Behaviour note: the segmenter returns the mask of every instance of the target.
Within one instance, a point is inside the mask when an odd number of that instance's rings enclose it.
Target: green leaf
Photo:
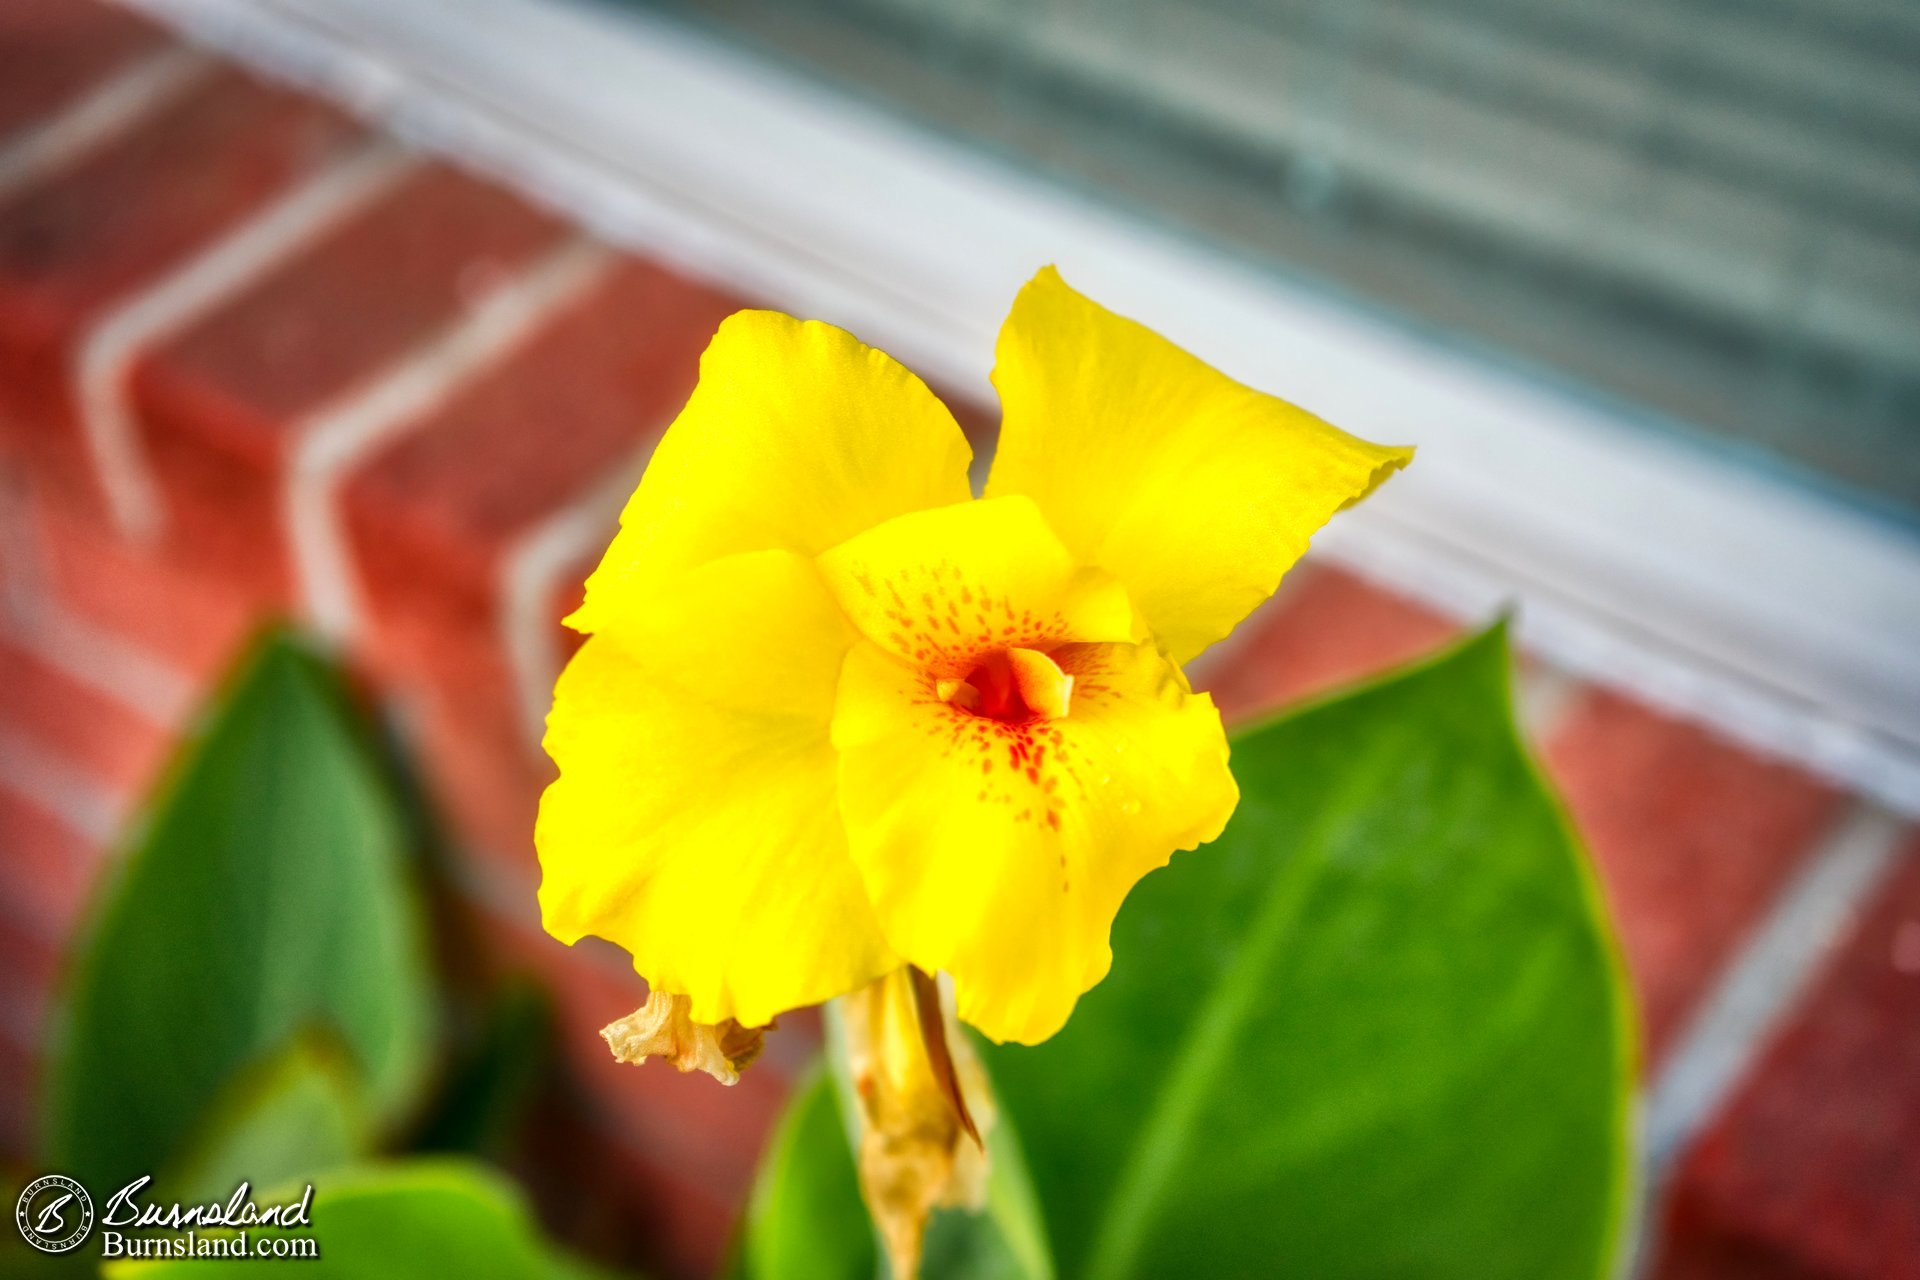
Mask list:
[[[732,1274],[738,1280],[872,1280],[881,1264],[877,1235],[861,1196],[854,1152],[858,1144],[857,1103],[838,1011],[828,1006],[828,1063],[797,1088],[763,1158]],[[1014,1125],[1004,1114],[988,1130],[989,1174],[985,1210],[938,1209],[929,1225],[922,1265],[922,1280],[1055,1280],[1043,1224]]]
[[[506,1156],[533,1097],[550,1070],[555,1034],[550,996],[530,978],[518,977],[510,980],[487,1002],[476,1034],[458,1048],[445,1082],[408,1148],[418,1152],[457,1153],[499,1159]]]
[[[987,1130],[988,1180],[984,1210],[937,1209],[928,1226],[922,1269],[924,1280],[1055,1280],[1056,1273],[1042,1215],[1013,1117],[1001,1111]],[[842,1105],[848,1105],[852,1080],[843,1080]],[[984,1053],[985,1040],[972,1034],[970,1041]],[[845,1060],[835,1057],[836,1068]]]
[[[348,1164],[368,1149],[366,1122],[360,1111],[357,1076],[334,1037],[316,1031],[291,1040],[280,1053],[236,1075],[210,1108],[183,1151],[156,1180],[183,1201],[223,1202],[243,1180],[257,1189],[295,1180],[298,1176]]]
[[[995,1264],[992,1274],[1024,1280],[1055,1280],[1056,1271],[1044,1219],[1014,1117],[1003,1113],[988,1135],[989,1175],[986,1217],[993,1226],[997,1250],[1006,1260]],[[984,1057],[986,1051],[984,1041],[974,1038]]]
[[[872,1280],[878,1263],[873,1230],[861,1199],[856,1169],[834,1084],[825,1070],[816,1070],[795,1090],[763,1158],[746,1215],[740,1271],[752,1280]]]
[[[381,767],[332,670],[286,638],[274,634],[255,645],[217,702],[202,732],[185,749],[103,899],[74,970],[54,1051],[47,1137],[51,1161],[95,1187],[114,1187],[181,1155],[197,1125],[211,1119],[236,1073],[252,1070],[316,1027],[335,1037],[349,1057],[363,1111],[376,1124],[389,1123],[411,1105],[423,1080],[429,1041],[428,977],[418,909],[404,867],[406,835]]]
[[[1233,746],[1242,802],[1224,837],[1145,879],[1114,928],[1112,974],[1086,997],[1063,1032],[1039,1048],[999,1047],[988,1058],[1006,1110],[1016,1116],[1062,1275],[1100,1280],[1172,1276],[1591,1278],[1608,1272],[1624,1199],[1632,1051],[1625,987],[1589,868],[1512,725],[1504,631],[1498,627],[1424,666],[1245,733]]]
[[[318,1246],[320,1271],[331,1280],[442,1280],[446,1277],[484,1276],[492,1280],[584,1280],[602,1273],[558,1251],[541,1236],[515,1189],[499,1175],[478,1164],[423,1160],[358,1169],[315,1180],[311,1229],[247,1232],[251,1248],[263,1237],[308,1237]],[[197,1280],[244,1280],[247,1276],[276,1277],[311,1265],[270,1257],[119,1261],[103,1268],[110,1280]],[[141,1232],[132,1239],[154,1238]]]
[[[987,1136],[989,1168],[986,1206],[982,1212],[953,1209],[937,1209],[929,1225],[922,1268],[923,1280],[1054,1280],[1055,1273],[1039,1209],[1010,1118],[1002,1114]]]

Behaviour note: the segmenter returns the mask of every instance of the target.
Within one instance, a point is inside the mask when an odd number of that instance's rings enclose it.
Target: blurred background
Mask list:
[[[1920,13],[1902,3],[1512,3],[1488,1],[1334,4],[1199,0],[1189,3],[661,2],[653,4],[1091,193],[1257,258],[1263,265],[1354,295],[1500,358],[1563,375],[1637,413],[1680,423],[1750,459],[1788,464],[1910,524],[1920,503],[1914,334],[1920,327],[1920,176],[1912,163],[1920,119],[1913,78],[1920,51]]]
[[[503,1033],[538,1045],[485,1152],[529,1187],[547,1228],[584,1252],[665,1275],[709,1274],[723,1255],[768,1125],[818,1031],[796,1018],[738,1090],[613,1065],[595,1031],[645,998],[620,954],[547,941],[533,914],[532,812],[548,768],[536,745],[548,690],[572,643],[559,624],[720,317],[749,304],[834,320],[919,369],[956,407],[986,465],[998,412],[987,379],[994,332],[1017,285],[1042,264],[1240,377],[1371,438],[1420,444],[1419,466],[1331,528],[1273,601],[1193,672],[1240,719],[1379,671],[1511,609],[1526,651],[1518,714],[1588,843],[1619,925],[1644,1024],[1642,1274],[1846,1278],[1920,1276],[1920,293],[1920,8],[1906,0],[1061,0],[1045,3],[884,0],[7,0],[0,4],[0,638],[0,1148],[27,1175],[43,1147],[49,1030],[85,903],[123,857],[182,734],[259,624],[292,616],[344,662],[415,787],[455,1038],[473,1051]]]

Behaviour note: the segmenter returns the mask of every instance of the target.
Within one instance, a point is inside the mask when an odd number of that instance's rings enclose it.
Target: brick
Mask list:
[[[656,1062],[638,1068],[614,1062],[597,1031],[645,1001],[645,985],[590,942],[572,950],[527,927],[499,924],[488,930],[496,963],[534,973],[559,1004],[555,1039],[575,1117],[571,1128],[541,1134],[550,1141],[565,1133],[564,1150],[535,1153],[548,1168],[562,1160],[580,1193],[564,1198],[542,1197],[557,1231],[595,1252],[672,1276],[714,1275],[746,1196],[761,1145],[784,1098],[785,1078],[753,1069],[731,1090],[703,1076],[683,1076]]]
[[[53,943],[18,923],[0,916],[0,974],[6,974],[6,981],[0,983],[0,1036],[24,1044],[40,1044],[47,1027],[47,1018],[61,969],[61,953]]]
[[[16,738],[35,743],[115,790],[144,793],[162,763],[173,738],[169,731],[0,635],[0,721]]]
[[[474,852],[503,864],[515,874],[530,874],[536,863],[531,841],[539,796],[556,775],[553,765],[539,745],[507,659],[492,629],[462,634],[443,634],[430,649],[431,674],[413,679],[407,699],[422,767],[441,815]],[[553,660],[564,665],[584,639],[560,621],[581,605],[585,580],[604,550],[596,547],[557,573],[548,601],[536,623],[547,631]]]
[[[106,852],[92,839],[75,831],[31,799],[0,785],[0,860],[0,919],[10,920],[47,938],[58,938],[70,935],[106,862]]]
[[[452,826],[471,844],[522,868],[532,865],[531,832],[539,794],[553,773],[532,739],[502,640],[502,562],[517,538],[628,467],[659,432],[692,390],[701,349],[736,301],[648,264],[626,262],[549,320],[526,343],[365,464],[344,487],[341,504],[373,621],[368,657],[413,710],[423,769]],[[597,546],[556,576],[547,625],[559,656],[574,646],[557,623],[600,550]]]
[[[551,763],[527,735],[520,706],[513,695],[512,678],[496,644],[451,641],[441,650],[433,678],[414,682],[402,697],[418,762],[436,810],[471,856],[489,859],[513,875],[528,876],[536,867],[531,837],[540,793],[556,774]]]
[[[547,937],[531,923],[532,881],[521,904],[502,897],[499,887],[477,893],[471,883],[445,907],[480,961],[476,976],[482,984],[521,975],[534,977],[560,1001],[552,1038],[558,1069],[543,1087],[506,1163],[532,1193],[542,1221],[557,1238],[602,1261],[651,1274],[691,1277],[714,1275],[746,1196],[739,1171],[753,1161],[790,1076],[781,1061],[817,1046],[817,1030],[810,1019],[783,1020],[780,1038],[740,1085],[728,1090],[703,1077],[680,1077],[664,1066],[626,1067],[613,1062],[597,1030],[644,1000],[645,987],[613,949],[591,942],[571,950]],[[674,1091],[687,1093],[702,1105],[686,1116],[648,1092],[655,1067]],[[722,1176],[716,1178],[709,1150],[727,1157]]]
[[[38,1055],[29,1047],[0,1034],[0,1163],[25,1164],[35,1147],[34,1118],[38,1084]]]
[[[1245,636],[1227,642],[1231,647],[1209,663],[1198,682],[1211,693],[1227,719],[1235,721],[1373,674],[1429,652],[1459,635],[1459,625],[1422,606],[1335,567],[1310,562],[1294,569],[1274,599],[1242,624]]]
[[[625,966],[624,953],[598,941],[585,941],[569,949],[530,925],[498,921],[488,932],[500,961],[537,975],[556,1000],[558,1048],[569,1073],[626,1143],[662,1167],[726,1203],[740,1203],[749,1188],[760,1150],[785,1098],[788,1080],[783,1072],[751,1069],[730,1089],[699,1073],[681,1074],[654,1062],[637,1067],[615,1061],[598,1033],[602,1027],[633,1011],[646,1000],[646,985]]]
[[[1727,1276],[1801,1276],[1835,1280],[1915,1280],[1920,1277],[1920,837],[1909,841],[1897,869],[1818,979],[1812,992],[1678,1170],[1669,1204],[1664,1257],[1657,1273],[1665,1280]]]
[[[34,443],[43,469],[55,473],[78,492],[92,494],[91,475],[73,429],[71,371],[74,353],[91,320],[250,217],[301,180],[337,159],[363,136],[342,115],[310,99],[266,86],[235,71],[222,69],[56,176],[0,205],[0,407]]]
[[[197,685],[207,686],[227,669],[260,621],[263,602],[254,594],[219,576],[192,570],[160,546],[135,543],[119,538],[101,514],[62,500],[59,494],[39,493],[31,502],[28,515],[45,588],[59,607],[94,626],[114,634],[177,669]]]
[[[576,1250],[629,1272],[691,1279],[722,1274],[720,1265],[743,1204],[737,1199],[714,1194],[607,1134],[605,1125],[575,1106],[547,1105],[532,1119],[528,1149],[514,1168],[535,1199],[536,1207],[547,1230]]]
[[[1682,1250],[1666,1252],[1646,1273],[1655,1280],[1835,1280],[1831,1274],[1808,1265],[1802,1260],[1773,1246],[1757,1244],[1751,1241],[1691,1236]]]
[[[225,68],[73,167],[0,207],[0,303],[14,344],[58,345],[105,306],[186,257],[303,179],[338,158],[363,136],[339,114],[312,100],[265,85]]]
[[[719,1196],[624,1145],[613,1146],[605,1155],[610,1176],[629,1187],[642,1204],[639,1219],[610,1223],[612,1229],[631,1232],[639,1225],[648,1233],[647,1248],[653,1265],[685,1278],[717,1276],[745,1205],[746,1191]]]
[[[149,455],[173,516],[172,534],[198,564],[249,580],[263,596],[284,600],[292,594],[281,502],[287,455],[308,417],[364,387],[411,352],[471,312],[499,283],[569,233],[559,223],[506,192],[437,163],[410,175],[239,296],[144,356],[133,371],[134,396]]]
[[[1836,814],[1837,794],[1804,772],[1727,742],[1701,727],[1668,717],[1615,693],[1588,689],[1579,695],[1544,748],[1546,761],[1597,864],[1639,996],[1645,1063],[1656,1067],[1731,954]]]
[[[0,140],[67,106],[112,73],[166,45],[165,36],[127,11],[83,0],[10,0],[0,8]]]
[[[497,584],[502,554],[515,538],[626,466],[662,430],[693,388],[700,354],[718,324],[739,302],[652,265],[629,260],[504,361],[374,458],[346,485],[343,508],[368,598],[394,660],[408,666],[431,665],[448,635],[492,633],[497,626]]]
[[[427,162],[375,201],[214,313],[168,340],[142,363],[144,402],[152,418],[167,419],[166,400],[204,395],[211,413],[184,413],[182,424],[243,448],[285,436],[298,420],[386,369],[396,356],[424,341],[485,298],[516,270],[571,232],[505,190],[443,164]]]
[[[531,727],[512,671],[495,634],[486,632],[444,636],[430,651],[431,673],[414,676],[403,699],[410,736],[435,810],[473,857],[483,858],[515,875],[530,876],[538,869],[531,837],[541,794],[557,774]],[[584,581],[602,553],[598,548],[559,573],[538,623],[548,631],[553,659],[564,665],[584,639],[560,622],[581,603]]]

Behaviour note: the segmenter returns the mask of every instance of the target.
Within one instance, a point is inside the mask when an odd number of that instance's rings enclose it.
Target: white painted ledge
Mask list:
[[[1419,463],[1322,536],[1325,553],[1467,618],[1517,604],[1523,640],[1575,673],[1614,682],[1828,774],[1906,814],[1920,814],[1920,540],[1814,494],[1731,466],[1598,407],[1085,198],[663,20],[547,0],[463,0],[457,22],[440,0],[134,0],[142,8],[520,185],[614,241],[666,257],[791,310],[840,322],[952,388],[983,392],[996,328],[1018,284],[1046,261],[1100,301],[1141,318],[1239,378],[1287,396],[1363,436],[1420,445]]]

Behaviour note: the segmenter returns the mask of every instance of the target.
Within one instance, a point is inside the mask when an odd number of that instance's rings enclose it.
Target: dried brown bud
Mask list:
[[[716,1025],[691,1021],[689,998],[654,989],[643,1007],[604,1028],[601,1033],[619,1061],[638,1064],[653,1056],[665,1058],[680,1072],[701,1070],[728,1086],[738,1083],[739,1075],[762,1051],[765,1030],[745,1028],[731,1018]]]
[[[905,967],[846,997],[843,1003],[853,1074],[864,1120],[858,1163],[862,1188],[888,1254],[895,1280],[912,1280],[917,1273],[927,1221],[935,1207],[982,1207],[985,1198],[987,1163],[980,1136],[994,1120],[984,1075],[952,1016],[943,1009],[932,979]]]

